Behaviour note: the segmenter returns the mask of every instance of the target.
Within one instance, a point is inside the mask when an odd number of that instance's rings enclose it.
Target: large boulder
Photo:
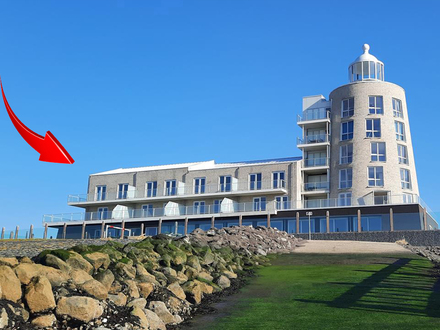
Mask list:
[[[127,280],[126,282],[127,288],[126,287],[128,297],[134,298],[138,298],[140,297],[139,290],[137,286],[135,281],[131,280]]]
[[[0,268],[0,279],[1,295],[1,299],[4,299],[16,302],[21,299],[22,293],[21,287],[21,283],[12,269],[8,266],[2,265]]]
[[[140,296],[144,298],[148,298],[148,297],[154,289],[154,285],[151,283],[138,283],[137,285],[139,290]]]
[[[110,290],[111,287],[115,279],[115,278],[111,270],[107,269],[107,270],[100,272],[95,276],[95,279],[105,286],[108,289],[106,290]]]
[[[19,263],[17,259],[18,258],[12,257],[3,257],[1,258],[0,259],[0,265],[5,265],[13,268],[14,267],[18,265]]]
[[[102,300],[106,299],[108,295],[108,291],[106,287],[98,281],[94,279],[92,279],[80,285],[81,289],[86,292],[90,295],[100,300]]]
[[[120,292],[117,295],[109,294],[108,297],[116,306],[125,306],[127,302],[127,296],[124,294]]]
[[[201,301],[203,296],[202,289],[198,284],[193,281],[189,281],[184,284],[183,284],[182,288],[184,291],[186,295],[186,300],[187,300],[192,303],[199,304]]]
[[[101,304],[96,300],[92,298],[88,297],[76,296],[70,297],[62,297],[58,302],[56,310],[56,314],[60,316],[68,316],[77,320],[87,323],[101,316],[103,312],[103,308]]]
[[[9,319],[8,314],[5,308],[2,308],[0,312],[0,329],[5,329],[7,328],[9,323]]]
[[[171,284],[166,288],[170,291],[177,297],[183,300],[186,299],[186,295],[184,291],[180,285],[179,286],[178,282],[175,282]]]
[[[127,278],[134,279],[136,275],[136,268],[131,264],[133,264],[132,260],[128,259],[127,263],[123,262],[118,262],[115,267],[115,269],[116,273],[125,278]]]
[[[101,266],[104,270],[108,268],[110,264],[110,259],[108,255],[100,252],[93,252],[95,253],[90,253],[85,255],[84,257],[87,261],[91,263],[95,270],[96,272]]]
[[[44,263],[48,266],[58,269],[64,272],[69,273],[71,269],[71,268],[66,262],[59,258],[51,254],[47,254],[45,258]]]
[[[25,298],[31,312],[36,313],[44,312],[52,309],[56,307],[54,296],[52,291],[52,287],[49,281],[46,277],[42,276],[38,276],[33,278],[26,288],[25,294]]]
[[[194,280],[194,283],[200,287],[203,294],[212,294],[212,293],[214,289],[212,286],[204,282],[196,280]]]
[[[70,272],[70,276],[72,280],[75,285],[80,285],[84,283],[93,279],[93,277],[88,273],[82,270],[78,269],[75,269]]]
[[[127,307],[133,307],[131,308],[138,307],[144,309],[146,305],[147,302],[145,298],[138,298],[131,300],[127,305]]]
[[[149,323],[147,318],[144,312],[141,308],[136,306],[133,309],[131,312],[132,315],[137,317],[139,320],[139,324],[142,330],[143,329],[149,329]]]
[[[229,278],[223,275],[222,275],[216,279],[215,283],[223,289],[228,288],[231,284]]]
[[[175,316],[169,312],[164,302],[160,301],[151,301],[148,306],[149,309],[156,313],[159,317],[166,325],[178,323],[179,320],[175,318]]]
[[[187,260],[186,265],[191,267],[195,269],[199,272],[202,270],[200,263],[200,262],[197,256],[193,255],[192,255],[187,258]]]
[[[150,310],[146,309],[144,311],[147,318],[149,322],[149,329],[152,330],[166,330],[166,326],[165,324],[157,314]]]
[[[73,269],[77,269],[82,270],[88,273],[89,274],[93,274],[94,267],[85,259],[79,254],[72,251],[72,255],[67,259],[66,263]]]
[[[26,285],[29,284],[32,278],[39,275],[44,276],[48,279],[53,287],[57,287],[60,286],[68,281],[70,277],[69,275],[58,269],[38,264],[21,263],[21,264],[17,266],[14,270],[21,283]]]
[[[154,275],[150,274],[141,264],[137,264],[136,267],[136,278],[141,282],[152,283],[156,285],[160,285],[159,284]]]
[[[44,315],[38,316],[34,319],[31,322],[32,326],[38,328],[52,328],[55,324],[57,320],[56,319],[55,315],[51,313],[51,314]]]
[[[204,271],[198,273],[198,277],[204,280],[211,282],[213,281],[213,276],[211,276],[208,272]]]

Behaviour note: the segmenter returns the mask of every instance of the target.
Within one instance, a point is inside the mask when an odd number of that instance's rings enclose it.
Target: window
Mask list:
[[[372,142],[371,145],[371,161],[375,162],[378,161],[382,162],[386,161],[386,147],[385,142]]]
[[[370,96],[369,99],[369,113],[372,114],[383,114],[383,97],[381,96]]]
[[[342,102],[342,111],[341,116],[342,118],[349,117],[354,115],[354,98],[350,98],[348,99],[344,99]]]
[[[402,196],[403,200],[403,203],[414,203],[414,199],[412,194],[403,193]]]
[[[213,213],[220,213],[221,209],[221,200],[214,200],[213,205]]]
[[[177,183],[176,180],[168,180],[166,181],[165,182],[165,196],[172,196],[176,195],[177,191],[176,187]]]
[[[399,145],[398,143],[397,147],[398,151],[398,160],[399,164],[408,164],[408,158],[407,147],[403,145]]]
[[[380,119],[367,119],[366,122],[366,137],[369,138],[373,137],[376,138],[380,138],[381,136],[381,130]]]
[[[409,170],[405,169],[400,169],[401,185],[402,189],[411,189],[411,185],[410,174]]]
[[[192,214],[204,214],[205,212],[205,202],[203,201],[195,201],[193,204],[193,209],[194,213]]]
[[[273,172],[273,188],[285,188],[285,173],[284,171],[281,171],[277,172]]]
[[[395,121],[395,128],[396,136],[396,140],[405,141],[405,135],[404,124],[401,122]]]
[[[205,193],[205,186],[206,178],[204,177],[200,178],[195,178],[194,181],[194,194],[201,194]]]
[[[340,164],[347,164],[352,163],[353,159],[353,144],[348,144],[346,145],[340,146]]]
[[[341,140],[346,140],[353,139],[353,121],[349,121],[347,122],[343,122],[341,125],[342,129],[341,130]]]
[[[253,211],[265,211],[266,209],[266,197],[257,197],[253,199]]]
[[[352,168],[346,168],[348,169],[343,169],[339,171],[339,188],[342,189],[351,188],[352,186]]]
[[[374,167],[368,167],[368,186],[372,187],[377,186],[382,186],[384,185],[383,168],[382,166],[376,166]]]
[[[153,206],[152,204],[148,204],[146,205],[142,205],[143,218],[144,217],[150,217],[154,215]]]
[[[95,200],[98,201],[102,201],[106,199],[106,187],[105,185],[101,185],[96,187],[96,193]]]
[[[262,186],[262,182],[261,181],[262,177],[261,173],[254,173],[256,174],[251,174],[249,175],[250,183],[250,190],[261,190]]]
[[[157,181],[146,182],[146,197],[156,197],[157,193]]]
[[[352,205],[351,201],[352,197],[352,193],[351,192],[348,192],[344,193],[340,193],[338,196],[338,206],[348,206]]]
[[[288,201],[288,196],[278,196],[275,198],[276,204],[276,208],[277,210],[281,210],[288,209],[289,208]]]
[[[128,194],[128,184],[119,184],[118,187],[118,199],[126,199]]]
[[[220,192],[229,192],[231,191],[231,187],[232,177],[230,176],[220,176],[219,179],[219,188]]]
[[[106,207],[101,207],[99,208],[98,209],[98,220],[103,220],[108,219],[108,208]]]
[[[403,111],[401,103],[401,100],[393,98],[392,101],[393,111],[393,115],[394,117],[403,118]]]

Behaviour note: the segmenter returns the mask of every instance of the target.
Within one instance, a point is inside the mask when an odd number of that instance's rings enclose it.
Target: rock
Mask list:
[[[1,299],[4,299],[16,302],[21,299],[22,294],[21,285],[19,280],[12,269],[8,266],[2,265],[0,268],[0,285],[2,293]]]
[[[177,323],[175,317],[169,311],[166,306],[164,302],[160,301],[151,301],[148,306],[149,309],[156,313],[159,318],[167,325],[169,324],[173,324]]]
[[[90,295],[100,300],[102,300],[106,299],[108,295],[108,291],[106,287],[98,281],[94,279],[92,279],[80,285],[81,289],[86,292]]]
[[[9,318],[7,312],[5,308],[2,308],[0,315],[0,329],[4,329],[8,327]]]
[[[196,269],[190,266],[187,266],[185,270],[184,274],[189,280],[194,279],[198,276],[199,271]]]
[[[179,282],[175,282],[171,284],[166,288],[170,291],[177,297],[183,300],[186,299],[186,295],[184,291],[178,283]]]
[[[199,272],[198,276],[196,276],[207,281],[211,282],[213,281],[213,277],[208,273],[204,271],[203,272]]]
[[[166,276],[171,276],[175,277],[177,276],[177,272],[173,269],[169,267],[166,267],[162,269],[162,273]]]
[[[223,271],[223,275],[224,275],[230,279],[233,279],[237,278],[237,274],[233,273],[235,272],[227,271]]]
[[[18,316],[21,316],[25,322],[27,322],[29,318],[29,312],[24,308],[16,306],[15,307],[8,303],[7,306],[12,313]]]
[[[111,270],[107,269],[107,270],[100,272],[95,276],[95,279],[105,286],[108,289],[106,290],[110,290],[115,278]]]
[[[38,313],[47,311],[52,309],[56,307],[54,296],[52,291],[52,287],[49,281],[46,277],[42,276],[38,276],[33,278],[26,288],[25,297],[27,304],[29,308],[32,313]]]
[[[131,301],[127,304],[127,307],[139,307],[140,309],[144,309],[146,305],[147,302],[145,298],[137,298]]]
[[[3,265],[8,266],[13,268],[14,267],[18,265],[19,263],[17,259],[18,258],[13,257],[7,258],[9,257],[1,257],[0,260],[0,265]]]
[[[96,300],[92,298],[79,296],[73,296],[71,297],[62,297],[58,302],[56,310],[56,314],[60,316],[69,316],[77,320],[85,322],[89,322],[101,316],[103,312],[103,308],[101,304]]]
[[[75,269],[70,272],[70,276],[72,280],[75,285],[80,285],[84,283],[93,279],[93,278],[91,275],[84,271],[79,269]]]
[[[166,326],[165,324],[160,318],[157,314],[150,310],[146,309],[144,311],[147,318],[149,322],[149,329],[152,330],[166,330]]]
[[[159,284],[156,279],[154,275],[150,274],[141,264],[137,264],[136,267],[136,277],[140,282],[144,282],[151,283],[158,285]]]
[[[82,270],[89,274],[92,274],[93,272],[94,267],[85,259],[79,254],[74,252],[72,252],[72,256],[69,257],[66,262],[73,269]]]
[[[142,329],[149,329],[149,323],[147,318],[143,310],[140,308],[136,306],[137,307],[134,307],[131,313],[134,317],[135,316],[139,318],[139,325],[140,325]]]
[[[213,290],[214,290],[212,286],[206,283],[196,280],[193,281],[200,287],[203,294],[212,294]]]
[[[127,298],[126,295],[120,292],[116,295],[109,294],[108,297],[115,305],[120,306],[125,306],[127,302]]]
[[[109,288],[109,293],[114,294],[116,294],[122,291],[123,288],[119,281],[114,281],[112,284],[110,290]]]
[[[42,315],[37,317],[30,323],[35,327],[40,328],[53,327],[53,326],[56,322],[57,321],[55,315],[51,313],[52,314]]]
[[[123,277],[127,277],[131,279],[134,279],[136,276],[136,270],[132,265],[131,266],[132,262],[130,259],[131,263],[125,264],[127,263],[119,262],[118,262],[115,267],[116,272]]]
[[[175,266],[177,266],[185,264],[187,260],[187,256],[186,253],[180,250],[173,252],[171,259],[171,263]]]
[[[47,254],[45,258],[44,263],[48,266],[58,269],[64,272],[69,273],[71,269],[71,267],[65,262],[59,258],[51,254]]]
[[[20,260],[20,263],[27,263],[31,264],[33,263],[31,259],[30,258],[25,256],[26,257],[22,257]]]
[[[198,304],[201,302],[203,295],[200,285],[197,285],[194,281],[190,281],[185,283],[182,287],[186,295],[186,300],[187,300],[192,303]]]
[[[199,272],[202,270],[200,263],[200,262],[197,256],[193,255],[192,255],[187,258],[187,260],[186,265],[191,267],[195,269]]]
[[[154,285],[151,283],[138,283],[137,285],[141,296],[144,298],[148,298],[148,297],[154,289]]]
[[[203,265],[209,265],[213,263],[215,259],[214,255],[210,249],[207,249],[204,253],[202,257],[201,258],[200,263]]]
[[[95,270],[96,272],[101,266],[104,270],[109,267],[110,263],[110,259],[108,255],[100,252],[93,252],[95,253],[90,253],[85,255],[84,257],[87,261],[91,263]]]
[[[178,281],[179,284],[182,284],[188,281],[188,278],[183,272],[179,271],[178,273],[177,271],[177,275],[176,277]]]
[[[136,284],[137,283],[132,280],[128,280],[125,282],[127,286],[127,293],[128,297],[135,298],[139,298],[140,296],[138,288]]]
[[[221,287],[223,289],[228,288],[230,286],[230,282],[229,278],[223,275],[221,275],[216,281],[215,283]]]
[[[50,282],[53,287],[58,287],[65,283],[70,279],[69,275],[65,273],[60,270],[50,267],[38,264],[22,263],[15,268],[15,272],[21,283],[26,285],[30,282],[33,277],[41,275],[46,277]]]

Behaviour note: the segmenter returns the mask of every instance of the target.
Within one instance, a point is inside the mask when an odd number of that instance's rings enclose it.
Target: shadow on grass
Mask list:
[[[364,310],[379,312],[411,315],[426,316],[440,318],[440,282],[439,271],[435,274],[428,274],[428,268],[417,265],[411,264],[415,259],[407,258],[401,258],[378,271],[364,270],[357,270],[357,272],[362,272],[373,273],[368,277],[358,283],[336,282],[329,282],[329,284],[341,286],[351,286],[348,290],[333,300],[331,301],[325,301],[301,299],[297,299],[297,301],[317,303],[323,303],[330,307],[337,308]]]

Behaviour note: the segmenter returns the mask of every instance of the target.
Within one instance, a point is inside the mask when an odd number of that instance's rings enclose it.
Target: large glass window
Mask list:
[[[408,164],[408,158],[407,147],[403,145],[399,145],[398,143],[397,147],[398,151],[398,160],[399,164]]]
[[[266,197],[257,197],[253,199],[253,211],[265,211],[266,209]]]
[[[128,184],[119,184],[118,187],[118,199],[126,199],[128,194]]]
[[[273,172],[273,188],[285,188],[285,172],[283,171],[279,171],[277,172]]]
[[[229,192],[231,191],[231,187],[232,177],[230,176],[220,176],[219,179],[219,188],[220,192]]]
[[[150,217],[154,215],[153,204],[145,204],[147,205],[142,205],[142,210],[144,218],[145,217]]]
[[[352,205],[351,201],[352,197],[352,193],[350,192],[346,192],[344,193],[340,193],[338,196],[338,206],[350,206]]]
[[[352,163],[353,159],[353,144],[346,144],[348,145],[344,145],[340,146],[340,164],[347,164]]]
[[[166,181],[165,182],[165,196],[173,196],[177,194],[177,181],[175,180],[168,180]]]
[[[386,161],[386,147],[385,142],[372,142],[371,145],[371,161],[375,162],[379,161],[382,162]]]
[[[103,220],[108,219],[108,208],[106,207],[101,207],[99,208],[98,209],[98,220]]]
[[[351,188],[352,186],[352,168],[349,168],[345,169],[341,169],[339,172],[339,188],[342,189]]]
[[[381,96],[369,96],[369,113],[372,114],[383,114],[383,97]]]
[[[106,199],[106,185],[96,186],[96,201],[101,201]]]
[[[371,166],[373,167],[368,167],[368,186],[372,187],[376,186],[382,186],[384,185],[383,168],[382,166]]]
[[[250,184],[249,186],[250,190],[258,190],[262,189],[262,174],[260,173],[254,173],[249,175],[249,180]]]
[[[353,128],[354,126],[353,121],[347,121],[349,122],[345,122],[341,123],[341,140],[348,140],[353,139]]]
[[[220,213],[221,209],[221,200],[217,200],[219,199],[215,200],[214,199],[213,206],[213,213]]]
[[[403,118],[403,111],[402,107],[401,100],[393,98],[392,101],[393,111],[393,115],[394,117]]]
[[[350,98],[342,100],[342,109],[341,116],[342,118],[349,117],[354,115],[354,98]]]
[[[276,208],[277,210],[281,210],[288,209],[289,208],[288,201],[288,196],[278,196],[275,198],[276,204]]]
[[[400,169],[401,185],[402,189],[411,189],[411,183],[410,174],[409,170],[405,169]]]
[[[193,204],[193,214],[204,214],[205,212],[205,202],[203,201],[195,201]]]
[[[146,183],[146,197],[156,197],[157,193],[157,181],[151,181]]]
[[[402,141],[405,141],[405,134],[404,123],[396,121],[395,120],[395,124],[396,140]]]
[[[194,193],[197,194],[201,194],[205,193],[205,186],[206,178],[204,177],[200,178],[195,178],[194,181]]]
[[[381,136],[381,130],[380,119],[367,119],[366,122],[366,137],[368,138],[372,138],[372,137],[376,138],[380,138]]]

